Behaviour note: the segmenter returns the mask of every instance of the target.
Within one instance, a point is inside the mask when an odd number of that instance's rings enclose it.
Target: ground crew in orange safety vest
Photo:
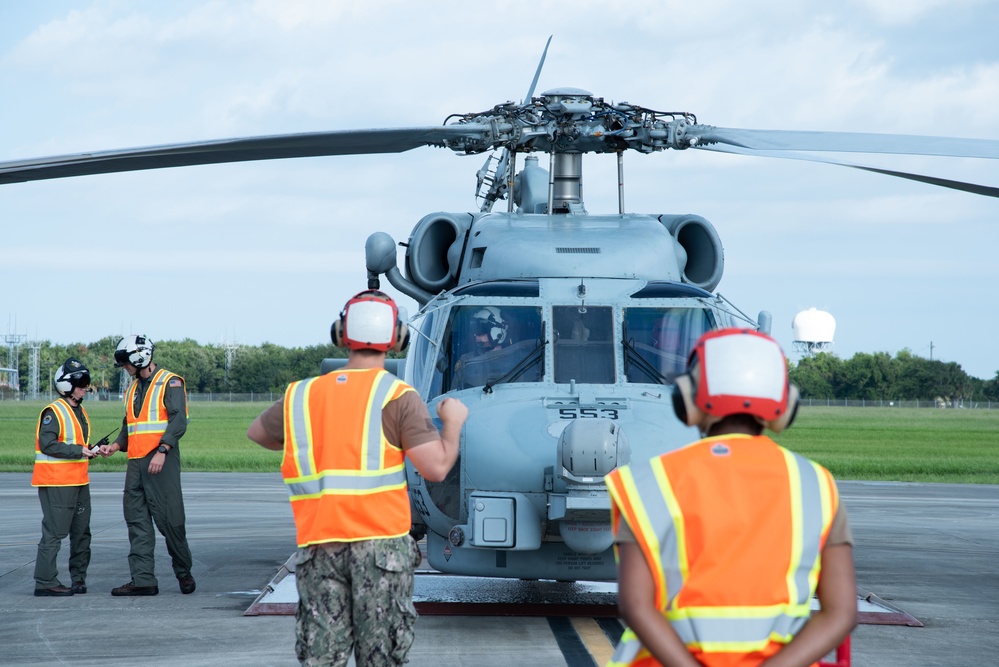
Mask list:
[[[461,431],[468,409],[457,399],[443,397],[436,408],[443,427],[439,433],[417,391],[383,369],[387,351],[403,351],[410,333],[390,296],[372,289],[350,299],[330,331],[334,344],[350,349],[346,365],[325,375],[291,383],[284,397],[258,416],[248,430],[247,437],[266,448],[284,452],[281,470],[288,489],[297,531],[298,550],[295,571],[299,599],[296,617],[296,654],[303,665],[346,665],[353,653],[357,667],[404,664],[412,642],[416,613],[413,603],[414,571],[422,556],[410,532],[412,524],[404,461],[407,457],[423,479],[441,482],[457,460]]]
[[[82,404],[90,384],[89,370],[78,359],[70,358],[55,372],[54,383],[60,397],[41,411],[36,431],[35,461],[31,483],[37,488],[42,510],[42,536],[38,546],[35,564],[35,596],[67,596],[86,593],[86,575],[91,556],[91,502],[88,471],[89,460],[99,453],[98,446],[89,447],[90,423]],[[57,558],[61,543],[68,534],[70,538],[69,565],[71,586],[62,585],[58,579]]]
[[[182,377],[159,367],[153,360],[154,343],[148,336],[134,334],[121,338],[114,353],[115,365],[124,369],[134,380],[124,394],[125,415],[119,436],[105,451],[106,455],[125,450],[128,457],[123,496],[123,513],[128,530],[130,549],[128,560],[131,580],[111,590],[112,596],[151,596],[159,593],[155,567],[156,531],[163,535],[180,592],[186,595],[196,591],[196,583],[191,571],[193,560],[186,534],[186,520],[181,481],[181,453],[179,443],[187,428],[188,416],[186,385]]]
[[[811,666],[836,647],[855,626],[857,607],[850,529],[832,477],[824,467],[779,446],[761,433],[765,427],[777,433],[792,423],[797,405],[797,389],[788,384],[786,358],[774,339],[750,329],[724,329],[703,334],[690,354],[687,373],[677,377],[673,403],[678,417],[688,425],[698,426],[705,439],[647,461],[639,461],[612,471],[605,479],[612,498],[612,521],[619,572],[619,610],[628,626],[608,667],[669,664],[688,667]],[[817,591],[821,610],[810,614],[810,599]]]

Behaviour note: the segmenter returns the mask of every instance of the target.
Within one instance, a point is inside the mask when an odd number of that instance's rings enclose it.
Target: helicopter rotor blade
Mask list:
[[[819,156],[777,151],[769,151],[749,150],[728,146],[724,147],[716,146],[697,146],[704,150],[756,157],[765,157],[816,162],[851,168],[905,179],[951,189],[992,197],[999,198],[999,188],[988,186],[895,170],[849,163]]]
[[[542,70],[553,35],[550,35],[545,47],[535,74],[524,101],[526,103],[531,100]]]
[[[687,127],[684,135],[688,138],[696,138],[696,145],[701,148],[706,143],[719,143],[752,150],[856,152],[999,159],[999,140],[975,139],[931,136],[839,132],[763,130],[728,128],[700,125]]]
[[[488,135],[489,127],[468,123],[460,125],[426,127],[358,130],[289,134],[195,142],[92,152],[22,160],[0,162],[0,184],[160,168],[288,158],[404,152],[422,146],[443,146],[445,140],[465,137],[475,139]]]

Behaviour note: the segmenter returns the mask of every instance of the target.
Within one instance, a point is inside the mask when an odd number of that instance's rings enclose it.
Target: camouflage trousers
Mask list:
[[[345,666],[353,650],[357,667],[403,666],[412,643],[417,615],[413,602],[414,570],[422,558],[416,542],[407,534],[403,537],[346,543],[327,543],[298,549],[295,571],[299,600],[296,612],[296,650],[299,661],[306,666]]]

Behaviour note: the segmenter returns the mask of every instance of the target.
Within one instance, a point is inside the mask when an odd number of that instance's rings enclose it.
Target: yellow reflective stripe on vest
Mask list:
[[[383,371],[376,380],[369,394],[362,440],[362,459],[365,469],[358,471],[324,471],[317,475],[309,413],[309,396],[311,385],[317,378],[311,378],[294,384],[286,394],[287,410],[291,417],[291,440],[298,477],[293,480],[286,480],[291,501],[328,494],[354,495],[384,491],[404,487],[406,480],[404,463],[384,470],[381,422],[382,411],[400,381],[389,373]]]
[[[789,568],[787,582],[790,602],[800,605],[808,605],[818,575],[821,534],[831,515],[826,486],[820,478],[820,472],[811,461],[786,449],[782,449],[787,466],[791,488],[792,528],[792,557]]]
[[[382,442],[383,434],[381,427],[382,419],[382,411],[399,380],[387,372],[380,372],[371,392],[367,409],[368,416],[364,426],[364,434],[362,440],[362,460],[366,461],[366,470],[377,470],[382,468],[384,463]]]
[[[293,384],[286,393],[286,418],[291,417],[290,426],[291,445],[295,453],[294,459],[299,477],[310,477],[315,474],[316,468],[313,451],[310,445],[312,440],[311,425],[308,415],[309,392],[312,384],[317,378],[311,378]]]
[[[291,501],[315,497],[325,494],[354,495],[379,492],[401,487],[406,481],[403,465],[395,469],[371,473],[337,472],[326,472],[320,475],[294,482],[287,482]]]
[[[689,571],[683,515],[664,470],[661,461],[657,459],[651,463],[620,469],[621,479],[629,498],[642,500],[633,503],[639,525],[633,528],[633,534],[645,536],[654,563],[651,569],[657,586],[656,603],[661,608],[667,608],[679,592]]]
[[[630,627],[625,629],[611,659],[605,667],[627,667],[636,661],[639,657],[643,650],[643,646],[633,631]]]
[[[806,622],[810,614],[809,605],[778,604],[767,606],[743,607],[721,607],[685,608],[676,613],[666,612],[671,625],[689,648],[699,648],[706,652],[749,652],[764,649],[770,641],[787,644]]]

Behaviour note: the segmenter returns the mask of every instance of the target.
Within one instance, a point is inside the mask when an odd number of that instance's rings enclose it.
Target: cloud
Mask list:
[[[990,28],[998,11],[981,2],[746,3],[726,1],[637,3],[613,6],[588,0],[512,1],[502,7],[444,0],[432,8],[407,1],[374,2],[182,0],[166,3],[101,0],[84,3],[23,3],[7,10],[0,31],[0,83],[7,92],[0,120],[11,131],[0,134],[0,159],[236,136],[351,128],[439,125],[449,114],[482,111],[525,95],[548,35],[555,35],[537,91],[575,85],[605,98],[667,111],[692,111],[704,123],[729,127],[887,132],[999,138],[999,65]],[[427,148],[396,155],[328,158],[189,168],[0,187],[0,205],[11,262],[0,273],[3,283],[23,285],[4,300],[9,312],[47,338],[82,337],[122,326],[120,295],[146,269],[156,290],[180,289],[189,310],[183,322],[146,320],[150,334],[211,340],[237,324],[245,340],[304,345],[324,339],[329,317],[364,281],[363,243],[369,233],[383,229],[404,243],[417,220],[431,211],[475,211],[474,174],[486,158]],[[827,304],[839,322],[839,354],[908,345],[932,311],[936,322],[948,323],[951,341],[937,340],[970,370],[989,377],[998,365],[988,333],[999,323],[986,304],[999,274],[989,253],[997,241],[995,201],[824,165],[673,150],[660,155],[625,155],[625,201],[628,212],[700,213],[716,224],[725,246],[727,271],[719,289],[748,312],[769,308],[781,333],[804,305]],[[81,253],[86,257],[86,291],[72,332],[46,317],[37,304],[62,286],[54,261]],[[863,155],[859,162],[996,185],[995,166],[986,161]],[[587,210],[599,214],[618,210],[615,156],[586,156],[583,167]],[[253,317],[264,303],[269,317]]]

